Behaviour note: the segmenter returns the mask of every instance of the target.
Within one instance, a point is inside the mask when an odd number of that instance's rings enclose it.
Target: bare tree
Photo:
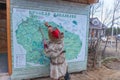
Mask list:
[[[94,17],[96,13],[100,13],[101,11],[101,7],[103,7],[103,1],[100,2],[96,4],[92,4],[90,7],[90,17],[93,18]]]
[[[118,24],[115,23],[119,21],[117,20],[120,20],[120,1],[119,0],[115,0],[112,14],[111,16],[111,20],[108,25],[110,24],[111,30],[112,28],[111,36],[113,36],[113,28],[115,25],[115,24],[118,25],[120,24],[116,23]]]
[[[109,21],[111,18],[110,13],[111,15],[111,10],[108,10],[106,7],[103,12],[104,14],[100,16],[102,17],[101,22],[106,25]]]
[[[91,5],[91,18],[97,17],[98,16],[94,15],[98,13],[99,14],[98,17],[102,23],[106,25],[106,26],[110,26],[112,30],[113,31],[113,29],[114,25],[120,25],[120,0],[114,0],[114,7],[111,9],[105,8],[104,6],[104,2],[102,1],[97,4]],[[100,47],[100,43],[101,44],[99,40],[98,41],[99,44],[97,45],[98,49],[96,48],[92,48],[90,49],[95,49],[95,51],[91,50],[88,51],[94,51],[90,53],[94,53],[93,57],[94,55],[96,57],[97,55],[97,58],[100,58],[100,60],[98,60],[99,63],[101,61],[101,53],[99,53],[100,51],[99,52]],[[105,47],[103,51],[103,55],[106,47],[106,46],[105,44]],[[94,61],[97,61],[96,58],[94,58]],[[111,31],[108,33],[110,33],[113,35],[113,32],[111,33]],[[106,43],[107,45],[108,37],[107,39]],[[96,52],[100,54],[100,55],[96,54]]]
[[[110,14],[111,11],[106,8],[106,10],[104,6],[104,1],[102,0],[100,0],[100,2],[96,4],[91,5],[91,12],[90,16],[91,18],[98,17],[103,24],[104,24],[108,21],[106,20],[110,20],[108,19],[110,18],[108,14]],[[97,12],[99,15],[100,16],[96,16]]]
[[[109,22],[105,25],[112,27],[115,25],[119,25],[120,24],[119,20],[120,22],[120,0],[115,0],[113,8],[110,12],[111,12],[111,15],[108,15],[111,17],[111,21],[110,19]]]
[[[91,66],[88,67],[95,67],[93,68],[98,67],[102,66],[100,65],[101,63],[100,64],[101,58],[101,53],[97,53],[101,51],[99,51],[100,49],[99,50],[100,45],[99,47],[100,43],[100,38],[96,38],[98,39],[96,41],[93,36],[96,35],[94,33],[94,29],[92,33],[91,36],[92,34],[91,41],[89,49],[88,63],[88,65],[90,61]],[[92,18],[97,17],[96,14],[103,15],[103,4],[104,6],[103,1],[100,1],[99,3],[91,5],[91,12],[90,17]],[[94,61],[92,63],[91,65],[91,61]],[[102,17],[101,18],[102,20]],[[91,59],[92,59],[93,60],[91,60]]]
[[[99,16],[98,16],[101,22],[107,26],[111,27],[112,26],[116,25],[120,25],[120,0],[115,0],[114,3],[113,9],[109,9],[104,7],[104,4],[106,4],[102,1],[99,2],[99,3],[91,5],[91,12],[90,16],[91,18],[95,17],[95,14],[99,13]]]

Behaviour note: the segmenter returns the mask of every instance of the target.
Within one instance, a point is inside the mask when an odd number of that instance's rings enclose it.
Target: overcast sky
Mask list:
[[[116,0],[101,0],[104,1],[104,8],[106,10],[105,8],[110,9],[110,10],[114,8],[114,1]],[[119,13],[118,14],[119,16]],[[114,24],[114,26],[115,26],[115,25]]]
[[[115,0],[103,0],[106,7],[112,6],[114,1]]]
[[[109,9],[113,7],[114,0],[103,0],[104,2],[104,7]]]

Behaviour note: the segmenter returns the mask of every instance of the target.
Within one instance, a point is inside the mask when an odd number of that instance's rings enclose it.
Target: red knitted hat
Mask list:
[[[64,34],[60,32],[58,28],[57,27],[53,28],[54,27],[50,26],[49,25],[48,30],[49,39],[53,41],[57,41],[61,40],[64,36]]]
[[[56,28],[54,29],[53,30],[51,33],[54,38],[58,39],[60,36],[60,31]]]

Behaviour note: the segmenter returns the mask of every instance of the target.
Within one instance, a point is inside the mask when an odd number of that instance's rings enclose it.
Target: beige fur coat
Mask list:
[[[65,76],[67,69],[67,64],[65,60],[65,56],[64,52],[65,54],[64,49],[64,45],[63,40],[62,40],[55,42],[51,42],[51,41],[47,43],[47,45],[48,47],[44,49],[45,51],[46,56],[50,57],[50,76],[52,79],[56,79],[56,80],[60,78],[61,77]]]

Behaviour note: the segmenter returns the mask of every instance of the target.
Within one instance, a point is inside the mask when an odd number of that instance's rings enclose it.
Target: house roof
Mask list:
[[[90,28],[97,29],[106,29],[108,27],[100,21],[97,17],[94,18],[90,18]]]
[[[74,2],[78,3],[89,4],[97,3],[99,0],[63,0],[64,1]],[[6,3],[6,0],[0,0],[0,3]],[[62,1],[62,0],[61,0],[61,1]]]
[[[67,1],[79,3],[87,4],[91,4],[99,2],[99,0],[64,0]]]

